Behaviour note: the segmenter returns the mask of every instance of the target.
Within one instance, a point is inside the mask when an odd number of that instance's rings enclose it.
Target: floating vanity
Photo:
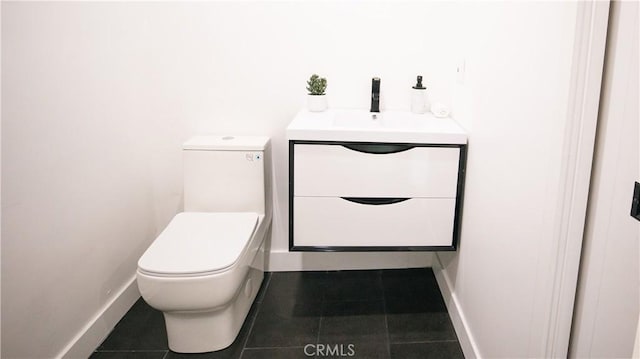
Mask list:
[[[455,250],[458,242],[462,209],[467,143],[467,133],[453,120],[436,118],[429,114],[418,115],[407,112],[386,111],[374,114],[364,110],[330,110],[320,113],[301,111],[287,127],[287,136],[289,143],[289,242],[291,251],[440,251]]]

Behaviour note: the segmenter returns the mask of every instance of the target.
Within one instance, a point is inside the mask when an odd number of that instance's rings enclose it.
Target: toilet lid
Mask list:
[[[138,268],[144,272],[161,275],[185,275],[204,274],[221,270],[233,265],[243,252],[255,229],[258,217],[257,213],[214,213],[185,212],[177,214],[141,257],[138,263]]]

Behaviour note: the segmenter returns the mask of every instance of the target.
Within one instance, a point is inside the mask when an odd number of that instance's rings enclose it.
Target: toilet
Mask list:
[[[183,144],[184,178],[184,212],[178,213],[138,260],[137,283],[142,297],[152,307],[164,313],[169,347],[173,352],[194,353],[222,350],[232,344],[238,334],[261,285],[264,276],[265,242],[271,223],[271,198],[269,142],[268,137],[250,136],[197,136]]]

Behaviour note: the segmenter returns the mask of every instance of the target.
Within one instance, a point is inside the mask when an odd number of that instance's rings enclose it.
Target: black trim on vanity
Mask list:
[[[461,145],[460,148],[459,167],[458,172],[457,188],[455,208],[454,219],[452,250],[456,250],[461,234],[461,228],[463,209],[464,196],[466,172],[467,152],[468,148],[467,145]]]
[[[415,252],[420,251],[426,252],[443,251],[456,251],[452,246],[301,246],[291,247],[291,245],[289,251],[326,252],[394,252],[411,251]]]
[[[289,140],[289,173],[288,177],[289,187],[288,193],[289,209],[289,251],[307,251],[304,249],[299,249],[295,247],[293,242],[294,232],[294,227],[293,223],[294,217],[293,212],[294,214],[294,144],[298,142],[293,141]]]
[[[467,145],[455,144],[440,144],[418,143],[392,143],[366,142],[340,141],[324,141],[302,140],[289,140],[291,149],[292,144],[332,145],[337,145],[355,150],[356,148],[365,149],[369,149],[378,147],[390,149],[392,148],[397,149],[402,149],[400,152],[419,147],[443,147],[456,148]],[[358,152],[367,152],[363,150]],[[369,153],[375,153],[374,151]]]
[[[407,251],[456,251],[460,237],[465,183],[467,152],[468,144],[426,144],[404,143],[385,143],[383,149],[387,151],[395,148],[395,152],[374,152],[360,151],[356,148],[371,150],[379,149],[380,143],[370,142],[317,141],[301,140],[289,140],[289,241],[289,251],[332,252],[384,252]],[[378,154],[402,152],[417,147],[432,147],[459,148],[459,162],[454,219],[452,246],[324,246],[294,246],[294,166],[295,144],[330,145],[338,145],[361,152]],[[340,197],[358,203],[363,203],[358,201],[371,202],[365,204],[377,204],[372,202],[383,200],[388,201],[401,202],[410,198],[378,198]],[[389,203],[376,203],[380,204],[391,204]]]
[[[636,182],[634,182],[634,188],[632,200],[632,204],[631,211],[630,215],[637,220],[640,221],[640,183]]]

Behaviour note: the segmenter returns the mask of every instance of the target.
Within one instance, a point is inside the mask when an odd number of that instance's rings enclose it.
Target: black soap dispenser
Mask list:
[[[422,114],[426,112],[427,108],[427,96],[426,87],[423,86],[422,81],[422,76],[418,75],[416,81],[416,85],[412,87],[411,93],[411,112],[418,114]]]

